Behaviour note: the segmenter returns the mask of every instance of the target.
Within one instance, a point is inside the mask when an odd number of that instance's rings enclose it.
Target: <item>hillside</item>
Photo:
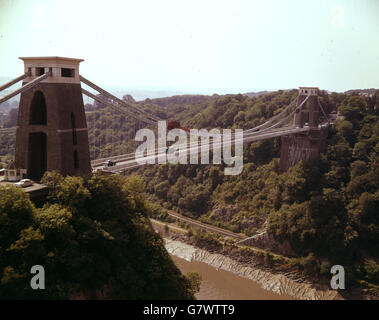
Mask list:
[[[251,92],[245,93],[243,94],[249,97],[258,97],[265,94],[269,93],[271,91],[260,91],[256,92]]]
[[[375,95],[375,94],[377,90],[378,89],[372,88],[368,89],[353,89],[346,91],[345,90],[345,94],[354,94],[366,96],[370,96]]]
[[[322,92],[319,99],[328,112],[339,112],[343,117],[330,129],[327,150],[318,161],[311,163],[301,162],[287,172],[281,174],[277,168],[281,139],[272,139],[246,145],[244,151],[244,170],[240,176],[223,176],[223,165],[161,165],[138,169],[136,173],[144,178],[147,184],[147,191],[164,207],[215,225],[251,236],[265,231],[279,243],[288,242],[296,257],[312,260],[314,274],[327,274],[332,264],[341,264],[347,267],[349,282],[364,286],[379,285],[378,247],[379,243],[379,155],[379,119],[378,115],[379,95],[377,90],[372,98],[364,96]],[[175,105],[165,111],[169,114],[171,109],[184,110],[177,115],[188,128],[250,128],[263,122],[278,112],[294,98],[297,92],[293,91],[279,91],[251,98],[242,95],[221,96],[214,100],[209,99],[203,108],[194,107],[197,113],[191,117],[186,116],[191,107]]]

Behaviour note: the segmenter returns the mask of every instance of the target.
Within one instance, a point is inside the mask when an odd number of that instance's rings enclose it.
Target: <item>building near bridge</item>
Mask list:
[[[13,181],[18,181],[26,176],[28,170],[24,169],[17,168],[13,160],[11,160],[5,168],[4,170],[4,174],[5,180],[15,182]]]

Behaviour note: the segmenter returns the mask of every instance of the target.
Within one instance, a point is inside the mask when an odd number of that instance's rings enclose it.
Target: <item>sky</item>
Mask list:
[[[66,0],[0,0],[0,77],[15,77],[23,73],[23,62],[17,58],[23,56],[64,56],[84,59],[80,66],[80,73],[91,81],[107,86],[153,90],[166,90],[208,94],[241,93],[253,91],[295,88],[301,86],[316,86],[326,90],[343,91],[350,89],[379,87],[379,0],[373,0],[327,0],[308,1],[304,0],[217,1],[143,0],[126,1]]]

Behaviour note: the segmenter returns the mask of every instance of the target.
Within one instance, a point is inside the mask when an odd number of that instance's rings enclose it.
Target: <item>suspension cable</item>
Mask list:
[[[148,119],[156,122],[161,120],[159,117],[155,116],[144,111],[134,106],[129,104],[115,96],[98,86],[93,83],[87,79],[80,75],[80,80],[87,85],[116,102],[122,106],[129,109],[132,109],[137,112],[141,114],[141,113],[148,118]]]
[[[141,118],[138,116],[129,111],[124,108],[119,108],[121,107],[114,105],[116,104],[111,103],[100,97],[95,95],[88,91],[82,88],[82,93],[99,102],[107,106],[108,106],[117,111],[128,115],[138,119],[145,123],[152,124],[156,124],[156,123],[150,120],[145,119]]]
[[[29,73],[26,73],[8,82],[1,86],[0,87],[0,91],[1,91],[7,88],[24,79],[29,76]]]
[[[243,132],[245,137],[250,136],[254,136],[254,135],[258,136],[262,133],[270,129],[272,129],[278,126],[284,122],[296,112],[296,110],[300,109],[305,103],[308,99],[310,95],[308,95],[301,104],[290,113],[287,117],[283,119],[279,122],[270,127],[264,129],[257,132],[247,132],[251,130],[250,129]],[[133,159],[134,153],[131,153],[127,154],[116,156],[122,158],[124,161],[124,157],[126,157],[129,159]],[[194,143],[190,143],[190,147],[194,147],[198,144],[198,140]],[[159,151],[165,149],[164,147],[158,149],[152,153],[151,154],[154,154]],[[103,159],[96,159],[96,163],[101,163],[101,161],[107,159],[105,158]],[[279,114],[282,114],[287,110],[289,106],[287,106],[285,110],[284,110]],[[180,147],[184,145],[188,145],[187,144],[179,145],[176,147]],[[298,96],[296,99],[291,102],[291,103],[296,100],[297,100]],[[150,153],[146,154],[150,155]]]
[[[14,91],[7,95],[6,95],[0,99],[0,103],[4,102],[16,95],[20,93],[22,93],[34,87],[39,83],[51,75],[49,70],[49,72],[46,73],[40,76],[29,82],[20,88]]]
[[[271,123],[277,119],[287,111],[292,105],[296,100],[297,102],[300,95],[299,95],[293,100],[292,100],[288,106],[278,114],[273,117],[267,121],[262,124],[250,129],[245,130],[244,132],[249,133],[247,132],[255,131]]]
[[[273,129],[280,125],[290,118],[296,111],[301,109],[310,96],[311,95],[307,95],[306,97],[301,104],[297,107],[289,114],[283,119],[277,123],[271,126],[257,132],[254,134],[258,134],[264,132],[268,130]]]
[[[317,99],[319,106],[322,111],[323,115],[325,116],[326,120],[328,123],[329,125],[329,118],[326,114],[319,100],[320,99]]]

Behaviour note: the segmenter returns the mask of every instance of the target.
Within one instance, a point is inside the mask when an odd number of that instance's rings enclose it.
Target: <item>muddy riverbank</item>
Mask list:
[[[267,291],[272,292],[280,296],[279,298],[291,298],[306,300],[326,300],[343,299],[341,295],[336,291],[325,288],[315,288],[315,286],[302,280],[299,282],[292,279],[284,274],[276,273],[261,269],[255,266],[246,265],[221,254],[208,252],[207,250],[197,248],[181,241],[165,238],[165,246],[168,252],[172,255],[190,262],[197,262],[204,263],[216,269],[234,273],[240,277],[251,280]],[[267,299],[267,297],[261,293],[261,299]],[[277,297],[273,296],[268,299],[274,299]]]

